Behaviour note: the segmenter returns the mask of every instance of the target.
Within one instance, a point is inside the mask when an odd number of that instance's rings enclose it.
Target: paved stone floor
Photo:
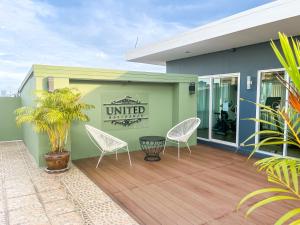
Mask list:
[[[37,167],[23,142],[4,142],[0,143],[0,221],[0,225],[46,225],[50,224],[54,225],[101,224],[120,224],[124,225],[129,224],[136,224],[136,222],[78,169],[73,165],[68,172],[61,174],[47,174],[42,169]]]

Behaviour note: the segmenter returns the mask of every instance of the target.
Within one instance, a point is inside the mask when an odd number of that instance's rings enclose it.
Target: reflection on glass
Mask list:
[[[286,90],[285,88],[279,81],[274,74],[278,74],[284,78],[284,72],[280,72],[266,72],[261,74],[261,84],[260,99],[260,103],[275,109],[281,108],[285,106]],[[260,109],[260,119],[272,122],[273,123],[275,122],[277,126],[273,126],[268,124],[260,123],[259,130],[272,130],[276,131],[283,132],[284,126],[280,124],[284,122],[277,116],[270,115],[270,114],[262,109]],[[260,149],[261,150],[282,155],[283,153],[283,145],[270,145],[268,146],[261,146]],[[260,134],[259,137],[259,142],[271,136],[268,134]],[[274,134],[271,135],[274,136]]]
[[[300,158],[300,148],[297,146],[288,144],[287,147],[287,155],[293,157]],[[295,114],[297,115],[290,115],[291,120],[293,121],[290,123],[294,125],[294,129],[295,131],[298,135],[300,138],[300,114]],[[289,135],[290,139],[293,135]],[[297,140],[293,140],[296,142],[297,144]],[[293,83],[290,84],[293,85]]]
[[[197,102],[198,100],[197,107],[197,116],[202,119],[200,125],[197,130],[197,136],[200,137],[204,138],[208,138],[209,128],[209,79],[207,78],[199,78],[198,85],[198,97]]]
[[[212,98],[212,138],[228,142],[236,143],[236,130],[237,108],[237,93],[238,77],[223,77],[221,78],[214,78],[213,80],[212,93],[213,91]]]

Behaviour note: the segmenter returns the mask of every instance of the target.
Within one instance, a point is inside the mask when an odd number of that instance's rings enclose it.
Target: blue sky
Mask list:
[[[206,23],[270,2],[271,0],[184,0],[165,0],[126,0],[122,1],[102,0],[0,0],[0,90],[16,90],[30,68],[32,64],[66,65],[132,70],[140,70],[165,72],[164,67],[125,62],[124,57],[125,53],[135,45],[137,35],[139,39],[138,46],[157,41]]]

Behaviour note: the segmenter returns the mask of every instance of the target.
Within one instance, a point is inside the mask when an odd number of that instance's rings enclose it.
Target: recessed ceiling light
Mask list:
[[[187,50],[188,51],[183,52],[187,54],[188,54],[192,53],[191,52]]]

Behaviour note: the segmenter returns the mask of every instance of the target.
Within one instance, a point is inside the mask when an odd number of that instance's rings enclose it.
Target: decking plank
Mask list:
[[[183,148],[181,152],[181,159],[177,160],[177,148],[168,148],[165,155],[161,155],[162,160],[158,162],[145,162],[143,152],[131,152],[133,167],[129,166],[127,153],[120,154],[117,161],[114,155],[105,156],[99,168],[95,169],[97,158],[82,159],[74,162],[79,168],[141,224],[180,224],[231,225],[242,224],[265,225],[272,224],[285,211],[292,208],[295,203],[284,203],[272,204],[255,211],[247,221],[244,217],[245,206],[237,213],[236,206],[240,199],[250,192],[259,188],[270,186],[266,181],[265,176],[256,172],[252,164],[256,161],[235,153],[203,145],[199,145],[192,148],[192,155]],[[254,198],[248,205],[257,201],[260,198]]]

